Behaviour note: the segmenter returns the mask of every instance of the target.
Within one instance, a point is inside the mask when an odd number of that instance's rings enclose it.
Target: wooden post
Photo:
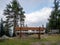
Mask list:
[[[40,30],[40,26],[39,28],[38,39],[41,39]]]
[[[20,29],[20,39],[22,35],[21,32],[21,27]]]

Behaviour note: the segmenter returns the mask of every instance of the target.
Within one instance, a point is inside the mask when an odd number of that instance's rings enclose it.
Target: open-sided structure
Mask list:
[[[32,30],[38,30],[39,31],[38,36],[39,40],[41,38],[40,35],[40,31],[42,31],[46,29],[43,27],[17,27],[16,26],[15,31],[20,31],[20,36],[21,37],[22,36],[22,32],[21,31],[25,31]]]

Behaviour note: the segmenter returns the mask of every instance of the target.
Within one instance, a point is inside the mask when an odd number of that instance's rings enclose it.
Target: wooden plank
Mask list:
[[[38,29],[43,30],[46,28],[38,27],[16,27],[15,29],[16,31],[25,30],[40,30]]]

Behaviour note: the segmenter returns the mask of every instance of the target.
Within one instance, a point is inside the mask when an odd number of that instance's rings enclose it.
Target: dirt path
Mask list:
[[[51,43],[49,42],[36,42],[34,43],[30,44],[32,45],[51,45]]]
[[[60,45],[60,42],[55,43],[49,42],[34,42],[30,44],[33,45]]]

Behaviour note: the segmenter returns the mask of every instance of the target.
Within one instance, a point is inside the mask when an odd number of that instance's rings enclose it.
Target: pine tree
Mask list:
[[[11,25],[13,25],[13,29],[15,34],[15,27],[18,26],[19,24],[18,24],[18,21],[20,20],[20,25],[21,25],[21,23],[25,24],[23,23],[24,22],[24,18],[25,18],[23,9],[20,4],[20,6],[17,0],[14,0],[11,2],[12,3],[7,5],[6,9],[4,10],[4,14],[8,20],[9,19],[9,21],[11,23]],[[23,21],[23,22],[22,22]]]
[[[3,20],[1,18],[1,28],[0,26],[1,29],[0,36],[2,36],[6,33],[5,32],[3,24]]]
[[[60,14],[59,9],[60,11],[59,6],[59,1],[58,0],[54,0],[54,6],[52,11],[51,14],[49,21],[48,26],[50,29],[58,29],[60,28],[60,17],[59,18]],[[58,27],[59,27],[59,28],[58,28]]]
[[[5,26],[4,24],[5,33],[7,36],[11,36],[9,35],[10,25],[12,24],[9,24],[9,19],[8,19],[5,21],[4,22]]]

